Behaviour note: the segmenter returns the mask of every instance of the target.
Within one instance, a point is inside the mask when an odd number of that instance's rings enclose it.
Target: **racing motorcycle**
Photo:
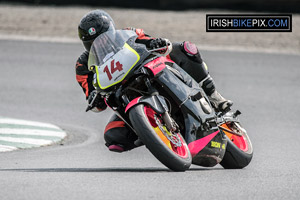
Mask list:
[[[98,94],[103,96],[106,103],[128,126],[139,138],[134,144],[139,145],[144,145],[160,162],[173,171],[185,171],[193,164],[210,167],[220,164],[227,169],[243,168],[250,163],[253,153],[253,147],[245,129],[241,125],[238,119],[240,111],[232,112],[215,112],[205,93],[195,80],[186,81],[185,77],[189,75],[182,70],[173,61],[158,53],[162,48],[148,50],[146,46],[135,42],[137,37],[136,33],[130,30],[114,30],[103,33],[95,39],[91,48],[88,62],[89,70],[94,72],[93,84]],[[92,101],[87,110],[91,109]],[[170,44],[163,48],[170,48]]]

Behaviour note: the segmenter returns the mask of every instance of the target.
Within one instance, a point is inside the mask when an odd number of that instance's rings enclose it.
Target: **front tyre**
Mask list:
[[[136,131],[138,136],[145,145],[156,158],[162,163],[170,169],[174,171],[183,171],[188,170],[192,162],[192,157],[185,141],[180,133],[170,133],[166,128],[160,115],[154,112],[152,108],[142,104],[140,104],[130,109],[129,116],[131,122],[133,127]]]

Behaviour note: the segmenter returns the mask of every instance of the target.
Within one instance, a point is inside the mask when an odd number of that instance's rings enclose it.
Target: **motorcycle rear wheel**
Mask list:
[[[235,122],[230,122],[233,124],[227,123],[228,124],[224,124],[221,126],[232,131],[237,131],[230,125],[237,125],[237,129],[239,129],[241,135],[236,135],[223,130],[222,130],[225,134],[226,140],[227,138],[227,143],[226,152],[223,159],[220,163],[220,165],[226,169],[241,169],[245,167],[251,162],[253,155],[253,147],[249,137],[248,136],[246,131],[242,128],[241,127],[239,123]]]
[[[157,124],[157,119],[162,122],[162,120],[159,115],[154,112],[151,107],[141,104],[140,104],[130,109],[129,116],[132,125],[136,131],[139,138],[145,145],[154,156],[162,163],[170,169],[174,171],[186,171],[190,166],[192,162],[192,157],[185,141],[180,133],[175,133],[180,140],[181,146],[177,146],[172,143],[163,133],[161,129],[163,123],[161,124]]]

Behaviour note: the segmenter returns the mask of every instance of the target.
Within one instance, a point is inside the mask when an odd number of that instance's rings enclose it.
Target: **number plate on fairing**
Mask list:
[[[100,66],[95,66],[96,70],[98,84],[102,90],[110,87],[122,81],[140,59],[140,57],[138,53],[126,43],[125,43],[122,49],[106,61]]]

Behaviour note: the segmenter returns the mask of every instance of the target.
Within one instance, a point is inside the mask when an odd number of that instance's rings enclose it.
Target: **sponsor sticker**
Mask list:
[[[211,147],[217,148],[221,148],[221,143],[215,141],[211,141]]]

